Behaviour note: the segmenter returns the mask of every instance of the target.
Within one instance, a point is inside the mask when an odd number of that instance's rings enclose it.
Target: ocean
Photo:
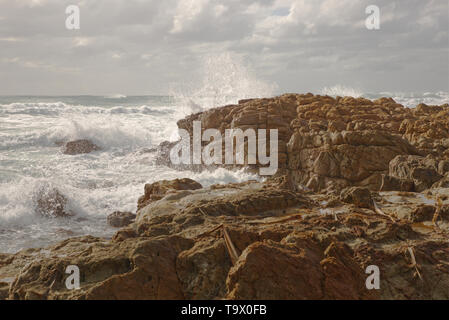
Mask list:
[[[212,106],[235,102],[241,98],[255,97],[259,93],[250,91],[248,95],[230,94],[204,98],[203,91],[197,96],[125,96],[121,95],[103,96],[0,96],[0,253],[13,253],[25,248],[46,246],[69,237],[87,235],[111,237],[117,230],[107,225],[106,216],[115,211],[136,211],[137,200],[143,193],[144,185],[158,180],[188,177],[196,180],[205,186],[217,183],[239,182],[258,177],[241,171],[235,172],[219,169],[213,172],[194,173],[177,171],[155,163],[155,154],[146,151],[165,140],[173,141],[177,139],[176,121],[189,114]],[[388,95],[407,107],[413,107],[419,103],[438,104],[449,103],[448,92],[424,93],[361,93],[356,90],[339,86],[323,89],[323,93],[334,95],[349,95],[364,96],[371,99]],[[69,207],[76,215],[69,218],[50,218],[37,215],[33,198],[38,190],[56,188],[67,197]],[[89,154],[71,156],[62,154],[58,141],[67,141],[87,138],[103,149]],[[262,88],[263,94],[269,96],[274,94]]]

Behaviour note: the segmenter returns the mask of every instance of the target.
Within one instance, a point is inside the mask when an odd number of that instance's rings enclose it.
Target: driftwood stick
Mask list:
[[[237,262],[239,255],[236,250],[229,235],[225,226],[223,225],[222,227],[224,240],[225,240],[226,247],[230,257],[233,265]]]
[[[195,239],[199,239],[200,238],[208,235],[218,230],[223,227],[223,224],[221,224],[217,226],[212,229],[201,234],[195,237]]]
[[[294,214],[292,215],[291,215],[277,219],[273,221],[266,222],[260,221],[249,221],[245,223],[249,224],[266,225],[274,224],[287,221],[301,219],[303,215],[299,214]]]
[[[432,221],[435,227],[439,227],[438,224],[437,220],[438,220],[443,203],[439,195],[437,197],[437,204],[435,213],[433,217]]]
[[[418,264],[417,264],[413,249],[410,247],[407,248],[410,255],[412,261],[412,265],[409,267],[414,267],[416,271],[416,273],[421,280],[422,280],[422,277],[418,269]]]
[[[383,212],[374,200],[373,199],[374,210],[377,214],[387,217],[394,223],[396,223],[395,219],[391,216]]]

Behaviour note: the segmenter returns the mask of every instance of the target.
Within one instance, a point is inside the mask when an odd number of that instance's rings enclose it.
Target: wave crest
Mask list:
[[[345,96],[349,96],[357,98],[362,96],[363,92],[360,90],[351,87],[340,85],[334,85],[336,86],[328,87],[324,87],[321,91],[322,94],[332,96],[334,97],[339,96],[343,97]]]

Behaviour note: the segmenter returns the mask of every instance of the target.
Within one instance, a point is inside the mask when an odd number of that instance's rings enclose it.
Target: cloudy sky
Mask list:
[[[449,91],[449,49],[448,0],[218,0],[0,0],[0,95],[30,94],[67,95],[86,94],[167,94],[174,83],[196,81],[206,58],[226,52],[244,62],[261,81],[277,84],[278,92],[318,92],[324,87],[338,84],[357,88],[366,92],[394,91]],[[81,13],[81,30],[66,30],[66,7],[71,4],[78,5]],[[377,5],[380,9],[380,30],[368,30],[365,26],[367,5]]]

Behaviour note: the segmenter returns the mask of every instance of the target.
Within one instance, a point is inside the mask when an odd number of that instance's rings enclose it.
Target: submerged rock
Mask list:
[[[41,187],[35,194],[33,198],[35,206],[35,211],[40,215],[47,217],[63,217],[74,216],[73,212],[67,208],[68,200],[59,190],[53,187]]]
[[[90,152],[101,150],[101,148],[96,145],[89,140],[88,140],[82,139],[84,140],[79,140],[67,142],[64,147],[63,149],[63,153],[67,155],[72,155],[83,154],[92,153]]]
[[[108,224],[113,227],[119,228],[127,226],[132,223],[133,223],[136,217],[136,215],[130,212],[124,212],[116,211],[109,215],[108,214],[107,220]]]

